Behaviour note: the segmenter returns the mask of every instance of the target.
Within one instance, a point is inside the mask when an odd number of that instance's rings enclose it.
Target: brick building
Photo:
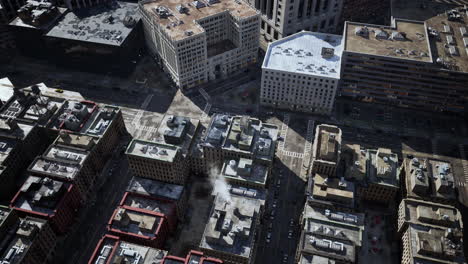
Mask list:
[[[29,176],[21,188],[12,200],[10,206],[16,210],[20,216],[26,216],[28,215],[48,220],[52,228],[58,233],[62,234],[66,232],[73,222],[75,214],[80,205],[80,201],[79,190],[74,184],[45,177],[33,176]]]

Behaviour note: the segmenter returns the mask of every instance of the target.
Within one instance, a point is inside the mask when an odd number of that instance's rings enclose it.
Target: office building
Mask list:
[[[317,208],[306,205],[301,218],[301,233],[299,243],[296,254],[296,263],[316,263],[314,262],[306,262],[310,259],[319,256],[326,260],[334,261],[337,263],[357,263],[357,255],[362,245],[364,225],[364,214],[356,213],[351,214],[332,210],[333,209]]]
[[[429,19],[424,21],[407,20],[396,18],[392,20],[391,26],[380,26],[350,22],[346,22],[344,32],[344,45],[341,80],[339,94],[359,101],[389,104],[404,107],[435,111],[464,112],[466,107],[468,90],[465,84],[468,82],[468,62],[466,26],[463,21],[468,19],[466,12],[439,8],[440,13]]]
[[[355,205],[355,183],[347,180],[342,177],[341,178],[335,177],[331,177],[321,174],[316,173],[309,178],[307,187],[306,188],[307,202],[312,205],[319,207],[335,208],[346,211],[354,210]]]
[[[249,4],[261,12],[262,23],[260,32],[266,41],[275,41],[295,33],[303,30],[317,32],[322,32],[335,33],[339,27],[341,12],[342,14],[343,0],[302,0],[298,1],[270,0],[247,0]]]
[[[405,264],[430,263],[444,263],[457,264],[466,263],[463,250],[462,234],[460,230],[446,229],[440,229],[432,227],[419,225],[410,224],[404,233],[402,239],[402,258],[400,263]]]
[[[228,183],[249,188],[265,189],[266,188],[269,172],[269,170],[265,165],[255,164],[252,160],[243,158],[238,159],[227,159],[223,164],[221,171],[221,176],[225,178]]]
[[[86,3],[86,8],[80,7],[70,7],[70,3],[65,5],[74,11],[68,12],[58,21],[52,27],[44,36],[50,56],[61,66],[78,68],[96,72],[112,72],[127,73],[134,69],[135,62],[142,52],[144,40],[140,20],[141,18],[137,3],[114,1],[96,0],[105,4],[88,4],[94,1],[85,1],[65,0],[72,4]]]
[[[99,241],[91,257],[88,262],[88,264],[122,263],[149,264],[162,264],[167,253],[166,251],[123,241],[117,236],[106,234]]]
[[[157,212],[139,208],[127,206],[119,207],[114,212],[107,226],[108,231],[122,238],[122,240],[138,244],[159,248],[163,247],[166,239],[170,231],[169,230],[168,224],[163,214]]]
[[[183,184],[186,182],[188,175],[188,167],[179,147],[155,142],[136,139],[133,139],[129,145],[126,152],[130,167],[134,176],[157,180],[169,183],[179,184]]]
[[[55,253],[56,240],[56,236],[46,220],[27,216],[29,217],[17,219],[16,224],[7,238],[2,241],[3,248],[0,248],[0,263],[17,263],[42,264],[52,260]]]
[[[314,32],[301,32],[274,42],[270,44],[265,56],[262,67],[262,74],[260,98],[260,102],[262,105],[286,109],[327,115],[331,113],[333,109],[340,76],[341,57],[343,48],[341,36]]]
[[[45,177],[29,176],[21,188],[12,200],[10,206],[16,210],[20,216],[32,216],[48,220],[55,232],[62,234],[66,232],[73,222],[75,214],[80,205],[80,200],[79,191],[76,186],[70,183]]]
[[[179,220],[182,220],[187,206],[188,195],[187,191],[183,185],[172,184],[155,180],[137,177],[133,177],[129,184],[127,188],[127,192],[134,196],[140,197],[146,199],[168,202],[174,204],[176,208],[176,214]]]
[[[410,158],[406,157],[403,162],[402,176],[405,178],[403,192],[403,197],[417,199],[439,203],[455,205],[457,203],[453,172],[450,163],[445,161],[437,160],[430,158],[424,158],[414,157]]]
[[[247,66],[256,62],[259,44],[258,43],[260,17],[256,10],[241,1],[231,0],[211,0],[207,2],[200,1],[188,2],[177,0],[155,0],[141,2],[140,4],[147,47],[152,55],[158,58],[164,69],[172,79],[176,86],[184,90],[211,80],[227,77],[242,70]]]
[[[342,147],[341,157],[346,169],[345,170],[345,179],[351,180],[357,182],[362,182],[366,179],[368,171],[368,166],[369,156],[369,152],[358,144],[343,144]]]
[[[368,150],[368,156],[369,160],[368,163],[369,167],[365,181],[361,182],[357,189],[357,194],[361,200],[384,204],[387,204],[395,200],[400,187],[400,183],[399,179],[400,175],[400,169],[398,163],[398,155],[389,149],[380,148],[376,150]]]
[[[398,208],[398,232],[401,236],[407,229],[410,224],[420,225],[444,229],[462,230],[463,226],[462,217],[460,211],[456,208],[450,205],[441,204],[412,199],[403,199]]]
[[[255,163],[262,164],[270,168],[272,165],[274,158],[279,130],[276,125],[265,123],[258,119],[247,116],[232,116],[221,114],[215,114],[212,118],[202,143],[203,153],[205,159],[208,167],[221,168],[222,162],[226,159],[237,159],[241,158],[250,159]]]
[[[337,165],[340,161],[341,147],[341,137],[342,133],[340,128],[331,125],[321,124],[316,127],[315,135],[314,140],[312,151],[312,163],[311,168],[312,174],[317,173],[331,177],[336,176],[336,171]]]
[[[204,264],[220,264],[224,263],[222,260],[214,258],[204,256],[203,252],[192,250],[184,258],[175,256],[166,256],[162,264],[187,264],[185,263],[193,264],[197,263]]]
[[[229,264],[244,264],[253,263],[256,253],[259,236],[257,234],[262,216],[265,199],[265,193],[260,191],[252,190],[248,190],[242,187],[231,186],[228,194],[223,194],[217,193],[214,202],[199,248],[202,252],[208,256],[218,258]]]

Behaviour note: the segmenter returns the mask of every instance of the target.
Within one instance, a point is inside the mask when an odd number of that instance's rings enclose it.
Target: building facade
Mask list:
[[[334,105],[335,97],[340,78],[340,72],[342,48],[342,37],[337,35],[307,32],[301,32],[274,42],[269,45],[262,67],[262,74],[260,98],[260,104],[267,106],[320,114],[331,114]]]
[[[221,2],[216,0],[212,0],[207,3],[200,1],[196,1],[189,4],[180,0],[157,0],[155,1],[144,1],[140,3],[147,46],[152,55],[158,58],[164,69],[179,88],[186,89],[204,83],[210,80],[226,77],[240,70],[250,64],[255,63],[257,59],[259,27],[260,19],[257,11],[241,1],[229,0]]]

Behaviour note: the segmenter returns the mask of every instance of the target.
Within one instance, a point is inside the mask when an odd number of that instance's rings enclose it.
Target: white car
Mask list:
[[[290,239],[291,239],[293,235],[293,231],[291,230],[289,230],[288,237]]]
[[[271,232],[268,232],[266,238],[266,242],[269,243],[270,243],[271,239]]]

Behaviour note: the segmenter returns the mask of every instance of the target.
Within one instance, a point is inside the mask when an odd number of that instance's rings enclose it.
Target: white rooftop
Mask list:
[[[270,44],[262,66],[263,69],[267,69],[292,72],[302,74],[334,78],[340,78],[340,68],[343,49],[342,40],[342,36],[330,34],[303,31],[274,42]],[[323,47],[327,49],[323,51],[330,51],[329,49],[333,49],[333,54],[328,53],[325,57],[322,54]]]

